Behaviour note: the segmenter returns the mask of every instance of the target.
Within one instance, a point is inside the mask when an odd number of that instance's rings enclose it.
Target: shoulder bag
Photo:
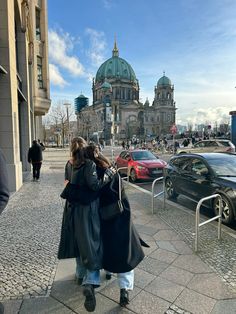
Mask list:
[[[104,220],[104,221],[113,219],[120,215],[124,210],[124,209],[121,196],[121,188],[122,190],[121,183],[121,178],[119,174],[118,175],[117,173],[119,182],[118,187],[118,197],[119,197],[116,201],[101,207],[100,209],[101,219]],[[114,181],[113,179],[110,184],[110,189],[112,193],[117,193],[117,189],[114,189],[113,185]]]

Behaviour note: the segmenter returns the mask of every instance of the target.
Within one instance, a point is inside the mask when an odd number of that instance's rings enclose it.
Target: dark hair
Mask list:
[[[111,166],[111,164],[108,158],[107,158],[103,155],[100,152],[98,146],[93,143],[92,143],[85,148],[86,153],[86,157],[94,161],[97,166],[103,168],[107,168]],[[98,155],[96,158],[94,155],[96,152]]]
[[[35,140],[34,139],[32,143],[33,145],[37,144],[37,141]]]
[[[81,137],[74,137],[71,142],[71,146],[70,148],[72,156],[73,162],[74,165],[78,167],[85,162],[85,147],[87,146],[87,142]]]

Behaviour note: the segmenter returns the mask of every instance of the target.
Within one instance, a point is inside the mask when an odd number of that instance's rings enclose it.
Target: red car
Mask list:
[[[166,162],[153,155],[150,151],[146,150],[135,150],[131,151],[124,150],[120,154],[116,159],[117,168],[126,167],[130,167],[130,181],[134,182],[139,179],[154,179],[163,176],[163,169],[167,164]],[[120,172],[123,173],[127,173],[127,169]]]

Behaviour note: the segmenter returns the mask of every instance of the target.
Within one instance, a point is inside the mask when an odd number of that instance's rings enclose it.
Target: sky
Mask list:
[[[176,120],[177,124],[200,123],[214,124],[230,121],[229,111],[236,109],[236,0],[230,0],[72,0],[68,1],[60,0],[54,1],[48,0],[49,63],[52,104],[67,102],[74,104],[74,98],[82,93],[89,98],[90,106],[92,102],[92,80],[101,64],[112,56],[115,36],[119,52],[119,56],[124,59],[132,66],[139,81],[140,89],[140,101],[144,103],[147,98],[151,104],[154,98],[154,88],[164,71],[166,76],[170,78],[175,90],[174,95],[177,109],[176,114]]]

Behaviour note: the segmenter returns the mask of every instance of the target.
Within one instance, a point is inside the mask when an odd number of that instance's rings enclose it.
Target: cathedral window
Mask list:
[[[40,14],[40,10],[38,9],[37,8],[35,12],[36,28],[36,38],[37,40],[41,40],[41,25]]]

